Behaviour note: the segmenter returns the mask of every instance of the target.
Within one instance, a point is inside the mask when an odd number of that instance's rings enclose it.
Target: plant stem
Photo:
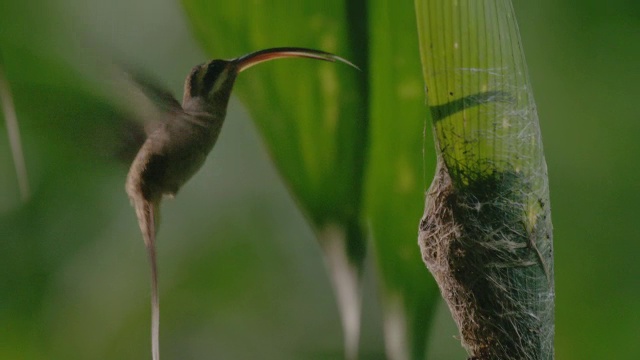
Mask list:
[[[514,13],[509,0],[416,0],[422,59],[435,135],[438,164],[435,178],[427,194],[424,215],[420,224],[419,241],[425,263],[434,276],[459,328],[462,342],[472,359],[484,360],[503,359],[553,359],[554,307],[553,252],[547,173],[537,115]]]

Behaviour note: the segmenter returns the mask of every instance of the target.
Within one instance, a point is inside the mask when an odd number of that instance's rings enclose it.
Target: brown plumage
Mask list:
[[[237,75],[242,71],[261,62],[288,57],[303,57],[328,61],[340,61],[355,67],[353,64],[335,55],[321,51],[299,48],[275,48],[258,51],[232,60],[216,60],[194,67],[185,82],[182,106],[165,91],[154,91],[165,105],[162,110],[165,114],[166,120],[152,130],[137,154],[130,168],[126,183],[126,191],[134,207],[150,261],[152,281],[152,355],[154,360],[159,360],[159,305],[155,242],[155,236],[158,224],[159,208],[162,197],[166,195],[173,196],[200,168],[215,144],[219,135],[225,118],[228,101]]]

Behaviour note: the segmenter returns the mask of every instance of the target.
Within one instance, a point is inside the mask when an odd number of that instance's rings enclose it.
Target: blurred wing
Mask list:
[[[148,133],[167,119],[182,112],[181,106],[172,94],[143,72],[114,61],[112,56],[98,51],[86,51],[64,58],[47,56],[12,44],[3,44],[2,52],[7,78],[12,79],[11,93],[17,115],[28,138],[48,139],[52,146],[68,154],[103,161],[117,161],[128,167],[146,139]],[[21,186],[27,183],[20,179]]]
[[[143,71],[134,68],[120,63],[114,66],[111,70],[110,78],[112,84],[110,97],[121,107],[135,117],[133,120],[143,123],[145,130],[149,133],[153,128],[167,119],[182,112],[182,107],[171,92],[160,85],[151,77]]]
[[[180,104],[170,91],[160,85],[144,72],[119,63],[112,66],[109,71],[108,78],[104,83],[109,84],[105,95],[112,104],[121,110],[124,119],[120,119],[122,137],[120,145],[115,154],[117,158],[130,164],[147,137],[152,131],[168,119],[179,115],[183,111]]]
[[[173,112],[182,110],[181,104],[177,100],[171,92],[160,85],[149,76],[140,71],[127,70],[127,72],[133,82],[133,85],[139,87],[147,97],[152,102],[161,110],[167,112]]]

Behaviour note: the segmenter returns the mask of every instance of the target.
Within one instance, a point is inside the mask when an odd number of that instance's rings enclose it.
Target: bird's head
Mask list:
[[[311,49],[287,47],[288,48],[272,48],[255,52],[230,60],[217,59],[194,67],[186,79],[184,87],[183,108],[188,111],[204,111],[208,112],[225,111],[236,78],[239,73],[257,64],[275,59],[293,57],[303,57],[333,62],[338,61],[343,62],[357,69],[351,62],[330,53]]]

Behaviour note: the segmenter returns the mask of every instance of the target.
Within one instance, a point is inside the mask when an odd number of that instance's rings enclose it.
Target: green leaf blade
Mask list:
[[[360,201],[363,153],[366,140],[366,125],[362,92],[364,75],[343,64],[322,63],[303,60],[282,60],[242,74],[234,91],[248,107],[279,170],[315,224],[355,217]],[[341,1],[333,1],[321,4],[299,2],[266,4],[260,3],[214,4],[208,1],[184,0],[184,5],[194,26],[194,30],[208,53],[218,57],[233,57],[263,48],[282,46],[298,46],[315,48],[334,53],[351,60],[355,57],[348,41],[345,9]]]
[[[425,344],[434,306],[437,302],[437,289],[424,267],[416,242],[416,225],[423,208],[422,200],[425,184],[424,166],[428,167],[431,178],[435,162],[433,152],[423,155],[424,139],[430,141],[433,135],[424,133],[428,110],[424,102],[424,85],[420,76],[421,68],[413,6],[409,3],[393,3],[387,0],[373,1],[370,11],[370,38],[371,70],[368,75],[370,83],[370,142],[366,181],[366,212],[381,283],[386,339],[387,356],[392,359],[424,359]]]
[[[242,74],[236,82],[234,93],[242,99],[262,136],[276,166],[314,228],[324,252],[341,313],[345,337],[347,359],[356,359],[359,340],[361,278],[366,246],[360,222],[364,160],[368,132],[366,118],[366,76],[343,63],[330,63],[296,59],[268,63]],[[239,56],[260,49],[284,46],[308,47],[333,53],[365,68],[366,54],[352,49],[362,49],[354,44],[367,37],[358,31],[358,22],[349,22],[356,2],[346,6],[343,1],[334,0],[326,2],[214,2],[202,0],[182,0],[194,27],[194,31],[208,53],[214,58]]]

